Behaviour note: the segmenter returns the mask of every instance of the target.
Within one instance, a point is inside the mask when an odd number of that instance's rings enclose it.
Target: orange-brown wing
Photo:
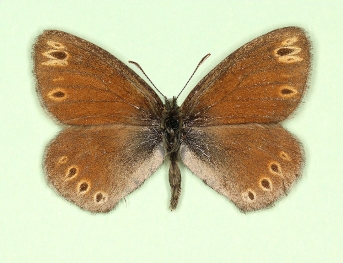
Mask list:
[[[101,125],[90,127],[71,127],[64,130],[56,137],[46,149],[45,160],[45,168],[47,179],[51,186],[55,189],[65,198],[85,210],[92,212],[107,212],[115,207],[118,202],[124,197],[140,186],[162,163],[165,155],[160,133],[153,128],[139,126],[117,125]]]
[[[182,105],[182,112],[185,117],[184,122],[187,126],[203,126],[227,124],[256,123],[277,123],[288,117],[297,107],[305,91],[310,67],[310,43],[303,30],[295,27],[288,27],[273,31],[250,42],[240,48],[225,59],[196,85]]]
[[[243,212],[262,209],[271,206],[274,202],[287,193],[291,186],[300,176],[303,164],[302,148],[299,142],[288,132],[279,125],[240,124],[242,125],[228,125],[192,128],[187,130],[179,152],[183,162],[188,168],[214,190],[228,198]]]
[[[91,43],[70,34],[60,31],[48,30],[38,37],[34,46],[34,72],[37,79],[37,89],[43,104],[52,115],[63,123],[73,125],[85,125],[118,124],[123,123],[137,125],[150,125],[160,119],[163,105],[159,97],[138,75],[108,52]]]

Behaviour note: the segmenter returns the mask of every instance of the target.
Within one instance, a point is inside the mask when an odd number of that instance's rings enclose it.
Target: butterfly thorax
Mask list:
[[[170,160],[169,176],[169,180],[171,188],[172,195],[170,205],[170,209],[175,209],[177,205],[181,189],[181,175],[180,170],[177,164],[178,156],[181,140],[181,132],[183,124],[180,109],[177,104],[177,100],[174,96],[172,99],[166,100],[163,111],[162,115],[162,119],[161,126],[163,133],[163,141],[165,149]]]
[[[177,153],[179,149],[180,145],[180,141],[182,124],[182,118],[180,113],[180,109],[178,105],[175,97],[166,101],[162,115],[162,120],[161,127],[163,131],[163,139],[166,151],[169,155],[174,155],[171,153]]]

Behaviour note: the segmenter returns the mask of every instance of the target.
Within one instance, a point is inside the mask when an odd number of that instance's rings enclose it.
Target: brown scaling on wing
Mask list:
[[[195,174],[216,191],[228,198],[243,212],[257,210],[269,207],[288,192],[291,187],[299,177],[304,163],[301,144],[288,132],[279,125],[241,124],[243,125],[228,125],[194,128],[190,129],[184,138],[180,153],[183,163]]]
[[[288,117],[298,106],[306,88],[311,63],[310,48],[310,43],[302,29],[293,27],[276,30],[257,38],[243,46],[225,59],[213,70],[195,87],[182,105],[181,110],[184,117],[184,130],[180,152],[181,159],[188,168],[208,185],[221,194],[227,197],[241,210],[245,212],[269,207],[288,192],[290,188],[300,176],[303,164],[303,154],[301,145],[295,138],[277,123]]]
[[[79,127],[71,127],[64,130],[48,145],[45,155],[45,168],[47,180],[52,187],[60,194],[69,201],[90,212],[107,212],[114,208],[120,200],[140,186],[148,177],[150,177],[162,163],[165,155],[162,143],[161,134],[153,128],[138,126],[116,125],[106,125],[107,126]]]
[[[89,42],[64,32],[63,31],[44,31],[44,33],[38,37],[34,46],[34,70],[37,80],[37,90],[47,110],[62,123],[76,125],[118,124],[123,123],[137,125],[156,125],[160,120],[163,104],[157,95],[139,76],[108,52]]]
[[[248,43],[240,48],[225,59],[205,77],[199,82],[186,99],[182,106],[182,111],[185,115],[184,124],[190,126],[203,126],[229,124],[252,123],[277,123],[288,117],[297,107],[307,86],[308,75],[310,68],[310,43],[302,29],[294,27],[275,30]]]

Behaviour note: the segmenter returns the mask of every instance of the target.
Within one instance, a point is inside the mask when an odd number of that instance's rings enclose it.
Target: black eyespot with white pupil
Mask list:
[[[67,54],[65,52],[61,51],[56,51],[48,53],[55,58],[58,59],[62,60],[66,58],[67,58]]]
[[[84,182],[82,183],[81,183],[79,187],[79,191],[80,193],[85,192],[86,192],[89,186],[88,183]]]
[[[285,56],[290,54],[295,50],[288,48],[282,48],[278,49],[276,53],[280,56]]]
[[[57,91],[51,95],[57,98],[63,98],[65,95],[65,93],[61,91]]]

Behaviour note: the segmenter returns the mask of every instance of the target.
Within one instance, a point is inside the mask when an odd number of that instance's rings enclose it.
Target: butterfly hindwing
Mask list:
[[[303,164],[302,148],[298,141],[288,132],[279,125],[270,125],[249,124],[245,125],[228,125],[192,128],[187,131],[180,149],[181,160],[191,171],[199,177],[208,185],[216,191],[232,200],[238,208],[244,212],[254,210],[262,209],[270,206],[282,196],[286,194],[292,185],[300,176]]]
[[[146,127],[122,125],[108,125],[84,128],[71,127],[64,130],[57,136],[47,148],[45,156],[45,168],[48,182],[65,198],[74,203],[83,209],[93,212],[106,212],[110,210],[124,197],[140,186],[162,163],[164,159],[164,150],[161,143],[161,138],[160,134],[153,130]]]

